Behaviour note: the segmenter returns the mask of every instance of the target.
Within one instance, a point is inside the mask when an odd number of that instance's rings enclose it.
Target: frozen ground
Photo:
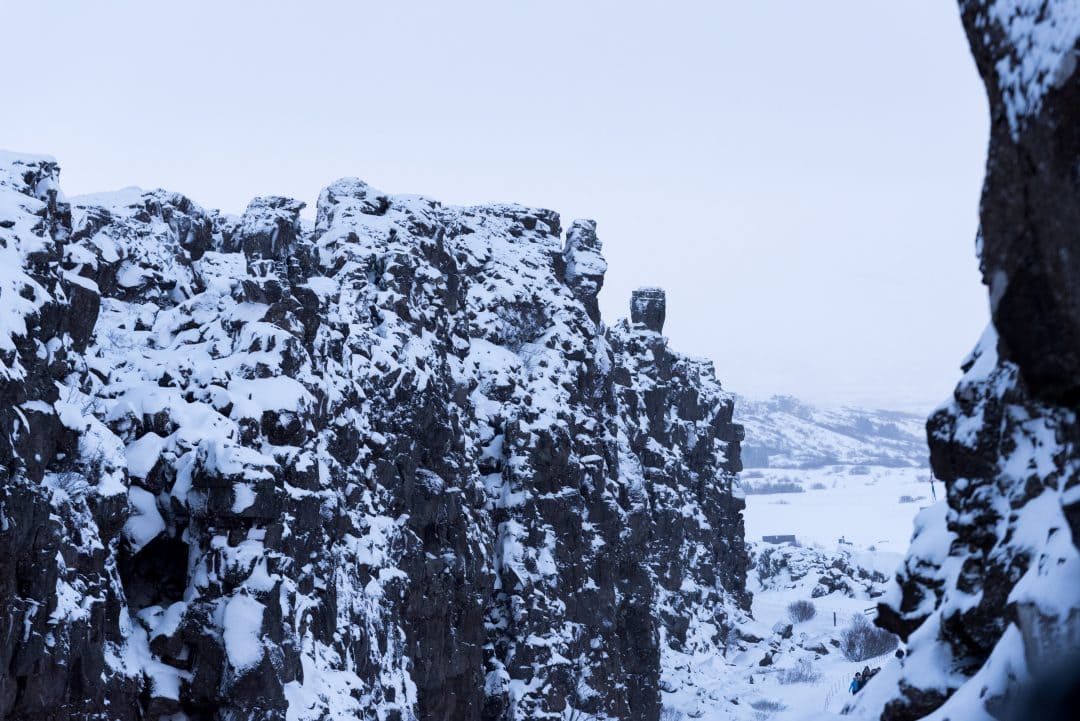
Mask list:
[[[830,466],[825,468],[808,470],[776,469],[756,469],[741,473],[741,481],[747,485],[796,483],[805,490],[800,493],[748,494],[746,498],[745,523],[747,540],[760,541],[764,535],[793,534],[805,545],[820,544],[828,548],[834,547],[842,536],[857,548],[902,554],[909,544],[914,516],[920,509],[932,504],[934,490],[943,498],[944,485],[937,481],[932,492],[927,468],[891,468],[859,466]],[[902,495],[915,500],[900,503]]]
[[[854,614],[872,615],[872,609],[908,545],[915,513],[932,502],[927,468],[889,468],[834,466],[814,470],[758,469],[744,474],[745,483],[795,483],[807,490],[797,493],[755,494],[747,496],[746,534],[760,567],[763,552],[773,547],[762,542],[762,535],[793,534],[803,548],[778,550],[791,562],[792,568],[762,579],[758,567],[751,570],[748,585],[754,593],[753,619],[747,621],[725,657],[670,653],[665,659],[665,721],[695,718],[716,721],[731,719],[780,720],[836,718],[852,698],[847,689],[854,673],[867,665],[886,671],[896,660],[892,653],[859,662],[848,661],[835,645]],[[806,599],[815,604],[816,616],[793,626],[790,637],[784,638],[790,602]],[[851,580],[850,591],[838,590],[821,595],[820,579],[833,563],[846,570],[833,576]],[[810,679],[792,682],[792,670],[808,670]],[[772,664],[761,666],[761,660],[772,651]],[[917,500],[901,503],[903,495]],[[944,488],[936,483],[939,497]]]

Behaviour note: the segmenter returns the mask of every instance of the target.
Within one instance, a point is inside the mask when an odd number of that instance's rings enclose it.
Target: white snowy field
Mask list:
[[[803,545],[819,544],[831,550],[842,536],[859,550],[873,548],[878,551],[902,554],[909,544],[914,516],[920,509],[933,504],[929,470],[925,468],[901,468],[830,466],[826,468],[806,470],[780,469],[754,469],[740,474],[745,484],[795,482],[805,490],[800,493],[753,494],[746,496],[745,529],[747,541],[761,541],[764,535],[794,534]],[[944,498],[944,485],[940,481],[933,484],[939,498]],[[902,495],[915,500],[900,503]]]
[[[744,638],[724,657],[669,653],[665,659],[665,721],[678,721],[682,719],[780,721],[858,717],[838,715],[852,698],[847,689],[855,672],[867,665],[885,670],[897,661],[892,652],[858,662],[847,660],[836,645],[854,615],[871,616],[877,597],[891,578],[908,545],[916,513],[933,502],[928,469],[870,467],[851,473],[851,467],[837,466],[811,470],[757,469],[750,471],[747,483],[796,483],[807,490],[800,493],[757,494],[746,496],[746,536],[757,557],[771,546],[762,542],[762,535],[793,534],[808,558],[842,559],[848,568],[879,572],[887,581],[856,583],[853,595],[838,591],[812,598],[821,574],[816,566],[801,577],[785,572],[763,581],[755,567],[750,570],[747,587],[754,593],[753,620],[741,627]],[[812,601],[817,612],[813,618],[794,624],[789,639],[775,629],[792,622],[787,606],[798,599]],[[945,491],[940,481],[934,485],[941,500]],[[761,666],[762,659],[771,652],[772,664]],[[917,500],[901,503],[903,495]]]

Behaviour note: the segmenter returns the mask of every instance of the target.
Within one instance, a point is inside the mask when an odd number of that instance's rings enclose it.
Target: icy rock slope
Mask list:
[[[0,717],[25,719],[554,719],[585,712],[598,719],[658,719],[662,656],[691,648],[707,654],[723,647],[749,607],[740,497],[732,488],[743,430],[732,422],[733,398],[717,383],[711,365],[675,354],[663,338],[664,293],[651,288],[637,295],[631,319],[607,329],[595,302],[606,267],[592,221],[575,221],[564,235],[558,214],[510,205],[455,208],[422,197],[384,195],[355,179],[337,180],[319,195],[314,224],[300,220],[301,202],[258,197],[239,218],[205,210],[180,194],[135,189],[65,201],[57,188],[58,166],[48,157],[0,155],[0,545]]]
[[[1072,0],[961,1],[963,23],[990,100],[991,134],[978,245],[984,281],[989,287],[992,322],[968,361],[952,399],[937,410],[928,423],[932,467],[948,489],[947,503],[929,508],[918,517],[913,542],[887,602],[881,608],[881,623],[907,639],[909,654],[895,671],[869,685],[858,711],[871,719],[982,719],[1019,713],[1018,718],[1033,718],[1033,709],[1014,710],[1030,680],[1043,678],[1080,649],[1080,422],[1076,416],[1080,390],[1080,174],[1080,74],[1077,69],[1080,11]]]

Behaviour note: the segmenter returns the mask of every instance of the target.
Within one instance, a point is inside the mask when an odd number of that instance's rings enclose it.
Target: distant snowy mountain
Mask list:
[[[746,437],[742,447],[743,466],[747,468],[819,468],[830,465],[873,465],[893,467],[922,467],[928,465],[924,417],[906,412],[855,408],[821,409],[790,396],[774,396],[766,401],[740,397],[736,403],[736,419],[745,426]]]

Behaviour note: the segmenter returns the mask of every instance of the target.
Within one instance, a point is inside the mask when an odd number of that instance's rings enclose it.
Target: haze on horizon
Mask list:
[[[668,290],[667,333],[678,350],[712,358],[724,387],[749,396],[790,393],[815,402],[927,410],[947,397],[988,316],[973,249],[988,127],[986,103],[954,6],[929,0],[900,3],[674,2],[663,4],[603,2],[443,3],[210,3],[199,0],[179,11],[157,3],[4,4],[0,24],[25,30],[5,36],[8,61],[0,77],[0,148],[55,155],[69,196],[137,185],[181,191],[205,206],[239,214],[253,195],[284,194],[313,204],[320,189],[337,177],[355,175],[388,192],[424,194],[448,203],[512,201],[559,210],[566,226],[575,217],[595,217],[610,268],[600,302],[607,322],[626,315],[631,289],[655,284]]]

